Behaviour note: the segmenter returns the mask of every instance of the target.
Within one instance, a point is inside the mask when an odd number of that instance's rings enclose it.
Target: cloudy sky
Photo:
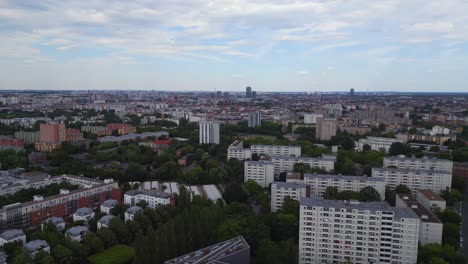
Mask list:
[[[228,0],[210,1],[188,0],[108,0],[0,0],[0,89],[130,89],[230,91],[241,91],[248,85],[259,91],[343,91],[353,87],[358,91],[451,91],[468,92],[468,0],[378,0],[326,0],[322,1],[282,0]]]

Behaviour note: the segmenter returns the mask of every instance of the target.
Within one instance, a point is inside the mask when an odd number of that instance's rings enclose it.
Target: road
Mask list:
[[[461,212],[462,216],[462,220],[461,229],[463,241],[462,245],[463,245],[460,249],[460,250],[468,260],[468,181],[465,181],[464,200],[462,204],[462,208]]]

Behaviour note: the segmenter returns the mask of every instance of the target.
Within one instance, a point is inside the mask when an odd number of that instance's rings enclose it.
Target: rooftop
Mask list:
[[[15,239],[22,236],[25,236],[25,233],[20,229],[9,229],[11,230],[7,230],[0,234],[0,237],[5,240],[8,241]]]
[[[407,208],[403,208],[391,207],[388,203],[384,202],[361,202],[354,200],[347,201],[335,200],[320,200],[313,198],[308,198],[302,197],[300,203],[301,206],[313,207],[334,208],[352,209],[363,210],[368,210],[374,213],[379,211],[382,212],[393,212],[396,218],[418,218],[416,214]]]
[[[357,176],[337,175],[320,174],[314,173],[316,174],[304,174],[304,179],[307,178],[315,178],[326,179],[337,180],[356,181],[376,181],[383,182],[384,180],[383,178],[377,177]]]
[[[73,214],[79,216],[84,216],[89,215],[94,213],[94,211],[92,209],[85,207],[81,208],[80,208]]]
[[[143,208],[139,206],[132,206],[128,208],[125,213],[131,214],[135,214],[140,211],[143,211]]]
[[[276,181],[272,183],[272,187],[274,185],[278,187],[279,188],[293,188],[295,189],[300,188],[304,188],[309,186],[308,184],[295,182],[282,182]]]
[[[419,217],[422,222],[435,223],[441,223],[441,222],[431,211],[426,208],[418,201],[413,196],[409,195],[401,194],[397,194],[398,197],[406,204],[407,208],[409,208]]]
[[[435,193],[431,190],[417,190],[417,192],[419,192],[425,196],[428,200],[433,201],[444,201],[445,203],[445,200],[437,194]]]
[[[89,231],[88,227],[84,226],[75,226],[66,231],[66,234],[72,236],[76,236],[81,235],[85,233],[89,232]]]
[[[101,217],[98,222],[105,225],[108,225],[110,221],[111,220],[117,216],[111,215],[104,215],[106,216]]]
[[[107,199],[109,200],[105,200],[101,205],[101,206],[106,207],[112,207],[118,204],[118,201],[113,199]]]
[[[35,252],[44,248],[50,247],[49,246],[49,244],[44,240],[33,240],[29,242],[25,245],[25,246],[27,250],[31,252]]]
[[[164,262],[166,264],[172,264],[189,263],[193,264],[212,263],[224,263],[222,260],[230,255],[246,250],[250,251],[250,247],[242,236],[236,237],[216,244],[196,251],[190,253]]]
[[[152,189],[140,189],[138,190],[131,190],[126,192],[125,195],[135,196],[136,195],[145,195],[154,197],[159,198],[163,198],[167,199],[171,197],[172,195],[167,193]]]
[[[396,156],[392,156],[390,157],[384,157],[384,160],[401,160],[401,161],[405,160],[418,161],[422,161],[447,162],[452,162],[452,161],[445,159],[438,159],[425,157],[419,158],[408,157]]]
[[[388,168],[382,167],[384,168],[372,168],[372,170],[383,171],[391,171],[407,173],[425,173],[429,174],[430,173],[447,174],[451,174],[451,172],[438,170],[426,169],[418,169],[400,168]]]

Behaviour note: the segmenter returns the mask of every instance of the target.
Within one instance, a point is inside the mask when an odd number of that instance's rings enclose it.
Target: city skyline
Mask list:
[[[218,1],[214,2],[196,1],[129,2],[125,1],[51,1],[0,1],[0,70],[4,73],[0,81],[0,89],[115,90],[212,91],[231,91],[242,92],[247,85],[259,92],[295,91],[300,92],[339,92],[355,88],[356,92],[402,91],[420,92],[431,91],[464,92],[468,86],[463,74],[468,65],[466,43],[468,39],[468,2],[460,0],[441,3],[437,1],[381,1],[373,3],[366,1]]]

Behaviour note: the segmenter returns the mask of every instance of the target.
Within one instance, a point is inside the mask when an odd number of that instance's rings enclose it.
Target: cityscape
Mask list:
[[[468,263],[468,83],[466,77],[468,50],[468,2],[463,0],[365,1],[266,0],[90,1],[26,1],[0,0],[0,253],[0,263],[27,264],[335,264],[453,264]]]

